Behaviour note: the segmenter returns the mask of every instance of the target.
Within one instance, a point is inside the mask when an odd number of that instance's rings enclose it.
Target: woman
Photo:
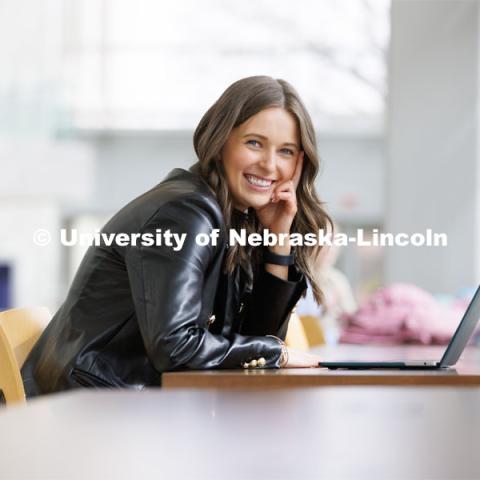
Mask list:
[[[330,222],[315,194],[314,181],[318,168],[314,130],[309,116],[296,92],[287,82],[263,76],[244,78],[230,86],[202,118],[194,134],[194,144],[198,162],[189,170],[175,169],[158,185],[127,205],[108,222],[102,231],[108,234],[155,234],[169,231],[185,238],[182,248],[175,251],[168,245],[91,246],[81,264],[65,301],[30,354],[22,370],[26,392],[30,396],[84,386],[128,387],[139,388],[161,384],[161,372],[179,369],[312,367],[321,359],[314,355],[287,349],[281,339],[285,337],[290,313],[306,288],[305,277],[310,280],[316,300],[321,302],[321,293],[313,277],[310,265],[315,250],[305,248],[293,253],[288,243],[267,248],[227,245],[229,229],[245,228],[249,234],[267,229],[276,234],[316,232]],[[219,239],[201,246],[196,242],[197,234],[209,234],[218,229]]]

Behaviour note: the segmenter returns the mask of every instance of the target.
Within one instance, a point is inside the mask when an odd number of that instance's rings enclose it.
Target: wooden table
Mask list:
[[[453,369],[437,370],[365,370],[361,371],[345,370],[332,371],[321,368],[297,369],[272,369],[189,371],[164,373],[162,382],[163,388],[279,388],[354,385],[440,386],[480,386],[480,349],[471,347],[465,350],[459,362]],[[446,347],[423,347],[415,346],[375,347],[341,345],[333,347],[324,347],[314,350],[326,360],[396,360],[400,359],[417,360],[440,360]]]
[[[463,479],[480,478],[480,388],[469,388],[327,387],[274,390],[213,390],[85,391],[81,390],[33,400],[26,406],[0,410],[0,476],[1,480],[52,479],[64,480],[77,479],[193,479],[197,480],[300,479]]]

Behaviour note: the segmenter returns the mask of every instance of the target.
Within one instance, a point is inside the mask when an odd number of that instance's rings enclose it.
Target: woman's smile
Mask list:
[[[269,179],[264,178],[256,175],[250,174],[243,174],[250,188],[257,191],[268,192],[272,186],[275,182],[275,180]]]

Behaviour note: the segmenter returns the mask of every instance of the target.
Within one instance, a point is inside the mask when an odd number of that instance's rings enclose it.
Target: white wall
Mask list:
[[[12,305],[17,306],[27,306],[44,305],[53,310],[58,306],[58,294],[61,289],[60,248],[54,241],[49,245],[41,247],[34,244],[33,235],[37,229],[46,229],[52,232],[58,231],[60,227],[58,207],[51,202],[26,200],[13,203],[0,200],[0,263],[10,266],[12,273]]]
[[[333,136],[319,134],[319,149],[322,162],[322,169],[317,181],[317,188],[322,200],[327,202],[327,206],[337,222],[350,226],[377,225],[383,222],[385,213],[384,196],[385,155],[384,148],[384,139],[380,134],[360,136],[355,135]]]
[[[390,95],[388,135],[387,228],[394,232],[408,232],[423,231],[427,228],[448,234],[448,248],[396,248],[388,250],[386,276],[387,281],[408,281],[434,292],[451,292],[461,287],[475,285],[479,279],[479,251],[478,147],[479,15],[480,3],[474,0],[458,0],[428,1],[393,1],[390,64]]]
[[[66,253],[59,243],[59,232],[64,220],[64,210],[70,205],[82,205],[91,195],[94,160],[91,150],[84,144],[72,141],[64,142],[56,142],[32,139],[28,142],[0,140],[0,163],[2,170],[0,177],[0,263],[10,265],[13,274],[12,297],[13,306],[44,305],[53,310],[56,309],[65,291],[63,260]],[[40,229],[47,230],[52,236],[51,242],[45,246],[39,246],[34,243],[34,233]]]

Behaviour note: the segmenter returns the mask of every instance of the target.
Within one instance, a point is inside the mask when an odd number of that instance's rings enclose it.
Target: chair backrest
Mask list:
[[[293,348],[298,350],[307,351],[309,348],[308,340],[305,333],[304,328],[297,313],[292,312],[290,317],[289,324],[285,340],[285,343],[287,347]]]
[[[34,345],[51,319],[51,315],[48,309],[44,307],[35,307],[31,308],[22,308],[10,310],[0,313],[0,387],[7,404],[25,401],[25,394],[22,380],[20,370],[26,358]]]
[[[301,315],[300,320],[302,325],[307,339],[309,348],[326,344],[325,343],[325,335],[322,327],[318,318],[314,316],[310,315]]]

